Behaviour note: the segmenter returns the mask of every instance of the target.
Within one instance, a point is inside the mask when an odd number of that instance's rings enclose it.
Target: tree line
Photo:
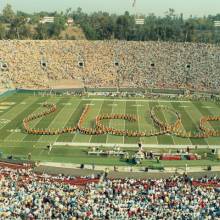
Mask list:
[[[20,11],[15,12],[12,8],[9,4],[5,6],[0,15],[0,39],[60,39],[61,32],[67,29],[66,20],[71,17],[74,21],[74,26],[81,28],[87,40],[108,40],[113,39],[133,41],[146,41],[150,40],[155,41],[193,42],[212,43],[220,43],[220,27],[215,27],[213,22],[220,19],[220,14],[201,17],[190,17],[185,20],[183,14],[176,14],[174,10],[170,8],[162,17],[154,15],[156,14],[143,15],[137,17],[144,19],[144,25],[137,25],[136,20],[137,16],[131,14],[126,11],[123,15],[111,14],[100,11],[89,14],[82,11],[82,9],[73,10],[69,8],[64,12],[55,12],[51,13],[47,12],[42,12],[30,14]],[[51,16],[55,18],[53,23],[47,23],[43,24],[38,21],[45,16]]]

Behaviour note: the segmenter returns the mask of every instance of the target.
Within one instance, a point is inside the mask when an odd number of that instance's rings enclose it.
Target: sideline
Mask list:
[[[192,101],[176,100],[160,100],[146,99],[148,100],[142,99],[126,99],[122,98],[124,99],[114,99],[115,102],[121,102],[130,101],[135,102],[133,101],[142,102],[156,102],[167,103],[174,102],[175,104],[175,102],[179,103],[177,102],[182,103],[189,103]],[[88,101],[110,101],[113,99],[106,99],[102,98],[104,99],[98,98],[84,98],[81,100]]]
[[[138,147],[138,144],[125,144],[107,143],[91,143],[73,142],[54,142],[53,146],[62,146],[85,147],[108,147],[119,146],[123,148],[133,148]],[[170,144],[172,145],[154,144],[142,144],[142,147],[145,148],[170,148],[168,149],[173,148],[175,149],[180,148],[188,148],[186,147],[193,148],[203,149],[212,148],[216,148],[220,149],[220,145],[191,145],[193,144],[185,145],[176,145]]]
[[[108,147],[119,146],[123,148],[133,148],[138,147],[137,144],[133,144],[113,143],[94,143],[70,142],[55,142],[54,141],[53,146],[64,146],[83,147],[90,147],[94,146],[99,147]],[[179,145],[169,144],[171,145],[163,144],[142,144],[143,148],[155,148],[159,149],[168,148],[168,149],[187,148],[187,147],[191,148],[191,149],[196,147],[199,149],[211,149],[215,148],[216,149],[220,149],[220,145],[194,145],[190,144],[186,145]],[[32,141],[14,140],[0,140],[0,143],[8,143],[6,144],[15,143],[36,143],[47,144],[52,142],[50,141]],[[38,147],[34,145],[34,148],[38,148]],[[10,146],[13,147],[15,146]]]

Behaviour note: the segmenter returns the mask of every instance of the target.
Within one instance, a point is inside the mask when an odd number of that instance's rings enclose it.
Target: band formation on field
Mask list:
[[[144,137],[157,136],[167,134],[172,134],[184,138],[201,138],[216,137],[220,137],[220,130],[216,130],[209,128],[207,124],[211,121],[220,121],[220,116],[201,116],[199,125],[200,131],[191,132],[187,132],[181,127],[182,123],[180,113],[171,108],[164,106],[155,106],[150,110],[150,115],[154,123],[160,130],[138,131],[120,130],[106,126],[101,122],[104,120],[118,119],[133,122],[137,121],[137,115],[125,114],[107,114],[97,115],[95,119],[96,124],[95,128],[84,128],[83,124],[88,114],[90,107],[87,105],[84,109],[80,117],[78,122],[75,126],[71,127],[66,127],[62,129],[37,129],[31,128],[29,124],[30,122],[39,118],[44,117],[56,111],[58,107],[54,104],[45,103],[42,105],[48,109],[36,114],[32,113],[23,119],[23,126],[25,130],[28,134],[41,135],[58,135],[66,133],[73,133],[78,131],[82,134],[89,135],[99,135],[108,134],[120,136],[137,137]],[[157,116],[157,111],[166,111],[172,114],[176,119],[175,123],[170,124],[161,120]]]

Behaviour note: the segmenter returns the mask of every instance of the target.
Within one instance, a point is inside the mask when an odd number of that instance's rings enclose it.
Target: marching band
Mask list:
[[[128,114],[108,114],[98,115],[95,120],[96,124],[96,128],[84,128],[83,125],[89,111],[89,106],[87,105],[84,110],[76,126],[72,127],[68,127],[61,129],[34,129],[30,128],[29,123],[33,120],[46,116],[56,111],[57,109],[56,104],[51,104],[45,103],[42,105],[48,109],[40,113],[31,114],[23,120],[23,125],[25,130],[28,134],[41,135],[58,135],[66,133],[73,133],[77,131],[83,134],[88,135],[95,135],[110,134],[119,136],[138,137],[144,137],[157,136],[167,134],[173,134],[179,137],[188,138],[206,138],[211,136],[216,137],[220,136],[220,131],[211,129],[205,125],[210,121],[220,121],[220,116],[208,116],[200,118],[200,128],[201,132],[194,133],[185,131],[181,126],[182,123],[180,114],[172,109],[165,106],[156,106],[151,109],[150,114],[151,117],[156,126],[158,126],[159,130],[142,131],[138,131],[120,130],[114,128],[108,127],[102,124],[102,120],[109,120],[114,119],[127,120],[131,122],[137,122],[137,116]],[[176,116],[176,121],[172,124],[167,123],[162,121],[157,117],[156,112],[160,110],[167,111]]]

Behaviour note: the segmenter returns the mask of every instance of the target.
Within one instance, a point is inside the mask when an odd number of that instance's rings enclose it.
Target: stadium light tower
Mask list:
[[[144,19],[139,17],[137,11],[136,4],[136,0],[133,0],[133,2],[132,6],[135,12],[135,21],[136,25],[143,25],[144,23]]]

